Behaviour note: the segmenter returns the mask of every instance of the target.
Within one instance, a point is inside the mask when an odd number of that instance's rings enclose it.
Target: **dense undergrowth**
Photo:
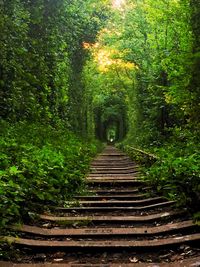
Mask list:
[[[66,129],[62,126],[53,126],[36,123],[21,122],[14,124],[10,124],[2,121],[1,126],[2,130],[0,140],[1,151],[0,158],[0,193],[1,197],[0,206],[0,228],[4,228],[13,222],[18,222],[22,219],[30,217],[34,211],[36,203],[46,204],[44,203],[58,204],[69,199],[71,195],[81,191],[84,187],[84,178],[89,169],[90,160],[96,154],[98,145],[96,142],[89,143],[80,139]]]
[[[147,156],[133,149],[128,144],[127,146],[128,140],[120,145],[129,155],[137,161],[143,164],[144,178],[150,184],[159,192],[165,195],[171,199],[177,200],[179,205],[185,205],[189,207],[192,212],[198,212],[200,203],[200,157],[199,153],[200,145],[198,132],[192,132],[188,129],[179,129],[175,129],[173,134],[167,141],[163,142],[162,146],[155,146],[145,147],[144,150],[147,151]]]

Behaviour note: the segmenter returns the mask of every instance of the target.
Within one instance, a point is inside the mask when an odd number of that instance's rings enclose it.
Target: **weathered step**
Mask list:
[[[97,158],[93,160],[91,164],[100,163],[104,163],[108,164],[109,162],[109,164],[113,162],[113,163],[118,164],[122,163],[126,163],[137,165],[136,163],[132,161],[129,157],[120,158],[116,159],[106,157],[108,158],[104,159],[106,158]]]
[[[93,162],[91,165],[92,168],[98,167],[102,168],[106,167],[104,168],[112,167],[110,168],[114,167],[113,168],[117,166],[119,168],[131,167],[131,168],[136,166],[136,167],[138,166],[131,161],[126,161],[118,162],[120,161],[116,162],[117,161],[112,162],[104,161],[106,162],[100,161],[95,161],[97,162]]]
[[[90,249],[112,249],[119,250],[124,248],[133,249],[138,249],[142,248],[146,249],[150,248],[157,248],[157,249],[162,247],[179,245],[183,244],[196,242],[200,242],[200,233],[195,234],[183,235],[178,237],[164,238],[151,240],[133,241],[123,241],[119,240],[107,241],[80,241],[82,240],[76,241],[47,241],[30,239],[11,237],[6,237],[2,239],[9,243],[13,243],[19,245],[35,248],[36,247],[53,249],[52,248],[58,249],[59,248],[71,248],[69,249],[77,248],[81,249],[85,248]]]
[[[56,209],[56,210],[64,212],[84,212],[82,213],[89,212],[104,212],[115,211],[128,212],[141,211],[145,211],[152,210],[158,208],[170,207],[176,203],[175,201],[169,201],[165,202],[156,204],[138,207],[122,206],[114,206],[110,205],[108,206],[104,205],[100,206],[95,206],[85,207],[87,206],[80,207],[66,208],[60,207]]]
[[[146,196],[146,194],[128,194],[124,195],[122,194],[120,195],[116,194],[114,195],[101,195],[95,196],[97,195],[89,196],[76,196],[73,198],[80,200],[108,200],[112,199],[117,200],[135,200],[144,199]]]
[[[108,168],[107,170],[105,167],[103,171],[103,169],[93,168],[92,167],[91,173],[95,174],[96,173],[103,174],[107,173],[116,174],[131,174],[137,172],[139,172],[139,169],[137,168],[133,168],[125,169],[121,170],[123,169],[116,169],[112,168],[114,169]]]
[[[20,227],[13,227],[14,230],[19,231],[25,233],[37,235],[42,236],[52,237],[67,236],[72,236],[70,237],[77,236],[83,237],[86,236],[111,236],[109,237],[116,236],[138,236],[136,235],[143,236],[148,236],[164,234],[171,233],[175,233],[179,231],[182,231],[195,228],[198,227],[191,221],[193,220],[189,220],[187,221],[180,222],[178,223],[174,223],[161,226],[151,227],[126,228],[94,228],[72,229],[47,229],[39,227],[33,226],[24,225]]]
[[[117,163],[115,162],[111,163],[113,162],[109,162],[101,163],[103,162],[98,162],[96,163],[91,165],[91,168],[110,168],[108,167],[115,168],[115,167],[122,168],[127,168],[125,167],[130,168],[128,167],[132,168],[136,167],[132,164],[134,163],[128,162],[130,163],[122,162],[123,163],[117,162]],[[135,168],[139,169],[138,167]]]
[[[116,179],[118,178],[114,179],[108,178],[109,179],[101,178],[103,179],[98,179],[92,178],[94,179],[88,179],[85,181],[89,184],[100,184],[102,186],[110,184],[114,185],[112,186],[119,184],[117,185],[123,186],[121,185],[126,186],[130,186],[130,185],[134,186],[138,186],[147,183],[142,180],[134,179],[136,180],[132,179],[133,180],[129,179]]]
[[[121,167],[123,168],[129,166],[127,167],[132,166],[133,166],[134,163],[130,160],[117,160],[119,161],[113,160],[97,160],[99,161],[94,161],[91,165],[91,167],[97,166],[96,167],[102,166],[107,167],[111,166],[109,167]]]
[[[133,207],[145,205],[155,204],[159,203],[166,202],[166,198],[162,197],[153,197],[155,198],[151,198],[139,200],[116,200],[98,201],[79,201],[78,203],[82,206],[94,206],[92,207],[102,206],[106,207],[107,206],[129,206]],[[70,204],[74,204],[74,202],[67,202]]]
[[[21,264],[23,263],[16,264],[9,262],[4,262],[0,261],[0,267],[134,267],[183,267],[199,267],[200,265],[200,257],[194,257],[196,258],[192,258],[181,260],[178,263],[177,261],[169,263],[170,262],[164,263],[119,263],[108,263],[94,264],[86,263],[88,264],[70,263],[63,263],[65,264],[59,263],[61,264],[53,263],[39,263],[33,264],[29,263]]]
[[[123,163],[127,163],[127,162],[132,164],[134,163],[129,157],[123,156],[125,157],[120,157],[116,158],[115,156],[115,158],[109,157],[99,157],[93,160],[92,164],[97,162],[98,163],[102,162],[109,163],[107,162],[111,163],[114,162],[116,164],[121,162]]]
[[[116,172],[110,171],[104,172],[100,172],[96,171],[98,172],[92,172],[88,175],[91,177],[105,177],[103,176],[110,177],[119,177],[117,176],[122,177],[120,176],[125,177],[137,177],[135,176],[139,177],[137,176],[142,173],[138,171],[120,172]]]
[[[144,182],[144,180],[143,180],[138,176],[140,175],[131,175],[133,174],[126,175],[106,174],[108,175],[104,174],[103,175],[101,174],[91,174],[87,176],[87,180],[92,180],[90,179],[98,180],[96,179],[103,180],[115,180],[116,182],[122,180],[120,181],[127,180],[131,180],[135,181]]]
[[[183,215],[186,211],[178,211],[180,212],[174,211],[169,212],[159,213],[151,215],[131,216],[74,216],[68,217],[70,216],[65,217],[61,217],[50,215],[39,215],[39,218],[42,220],[54,222],[76,222],[74,221],[83,222],[101,222],[109,224],[110,223],[124,223],[128,222],[135,223],[148,223],[169,218],[171,218]]]
[[[114,166],[110,167],[112,166],[102,167],[97,166],[99,167],[91,167],[92,171],[93,169],[96,170],[100,171],[104,170],[102,171],[109,170],[118,171],[131,170],[135,170],[140,168],[140,166],[134,165],[130,166],[132,165],[128,166],[122,167],[117,166],[113,167]]]
[[[96,174],[101,175],[101,174],[105,175],[109,175],[107,174],[112,175],[133,175],[137,173],[139,173],[139,171],[137,170],[126,170],[122,171],[118,170],[114,171],[116,170],[93,170],[90,175]]]
[[[132,193],[136,194],[140,192],[145,192],[150,191],[153,189],[150,187],[143,187],[141,188],[130,188],[126,189],[122,188],[113,188],[113,189],[111,188],[107,189],[103,190],[105,189],[100,189],[96,188],[94,189],[90,188],[88,192],[90,194],[107,195],[113,194],[111,195],[118,194],[123,195],[130,194],[134,194]]]
[[[96,161],[104,161],[111,162],[111,161],[116,163],[116,165],[118,161],[121,162],[127,161],[130,162],[132,161],[127,157],[125,156],[116,156],[118,157],[114,156],[101,156],[97,158]]]
[[[106,174],[93,173],[89,174],[87,178],[99,178],[99,179],[103,178],[107,179],[105,178],[109,179],[107,178],[111,179],[109,178],[114,179],[134,179],[138,178],[140,173],[138,172],[136,172],[132,174],[131,173],[127,174],[111,174],[107,173],[109,174],[104,173]]]
[[[127,155],[123,153],[114,151],[112,152],[108,152],[104,151],[104,152],[100,154],[100,157],[104,156],[113,157],[127,157]]]
[[[109,196],[111,194],[118,194],[122,195],[131,194],[135,193],[134,194],[139,192],[139,189],[129,189],[131,188],[127,189],[116,189],[116,188],[104,190],[102,189],[95,189],[97,188],[93,189],[91,187],[88,191],[89,194],[107,195]]]

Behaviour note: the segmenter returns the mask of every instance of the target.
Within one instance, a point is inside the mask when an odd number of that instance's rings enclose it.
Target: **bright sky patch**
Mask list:
[[[124,3],[125,5],[125,0],[114,0],[113,3],[113,7],[117,9],[123,8],[122,7]]]

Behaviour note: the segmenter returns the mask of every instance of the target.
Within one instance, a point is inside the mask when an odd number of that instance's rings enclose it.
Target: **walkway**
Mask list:
[[[39,215],[37,225],[24,225],[16,230],[19,237],[6,237],[10,242],[14,242],[20,256],[18,264],[0,262],[0,267],[76,267],[113,267],[117,266],[154,267],[195,267],[200,266],[200,252],[199,248],[200,234],[199,227],[194,225],[186,209],[176,209],[176,203],[156,194],[140,177],[139,167],[124,154],[113,147],[109,146],[93,161],[91,174],[87,177],[88,191],[87,196],[75,196],[75,202],[69,202],[67,207],[51,207],[49,213]]]

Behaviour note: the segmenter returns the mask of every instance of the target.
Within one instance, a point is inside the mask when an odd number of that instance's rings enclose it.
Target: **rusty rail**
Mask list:
[[[129,146],[127,146],[127,148],[133,150],[142,154],[149,157],[150,158],[157,160],[159,159],[159,157],[151,153],[149,153],[140,149]]]

